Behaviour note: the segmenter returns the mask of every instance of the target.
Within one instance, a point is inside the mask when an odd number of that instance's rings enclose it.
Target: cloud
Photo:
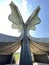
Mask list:
[[[21,34],[17,32],[19,31],[15,29],[16,30],[12,29],[11,24],[12,24],[8,19],[9,14],[11,13],[11,9],[10,9],[9,5],[11,1],[12,0],[6,0],[6,1],[2,3],[0,2],[1,3],[0,6],[0,33],[2,33],[14,36],[19,36]]]
[[[26,0],[22,0],[22,9],[24,12],[25,14],[27,10],[27,1]]]
[[[22,0],[21,10],[20,10],[25,23],[26,19],[27,21],[27,13],[28,15],[27,10],[28,10],[27,5],[27,0]]]

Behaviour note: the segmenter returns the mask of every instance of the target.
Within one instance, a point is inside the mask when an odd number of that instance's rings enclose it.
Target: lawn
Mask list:
[[[20,57],[20,53],[14,53],[13,57],[15,58],[16,64],[19,64]]]
[[[20,53],[14,53],[13,58],[14,56],[16,60],[19,59],[20,59]]]

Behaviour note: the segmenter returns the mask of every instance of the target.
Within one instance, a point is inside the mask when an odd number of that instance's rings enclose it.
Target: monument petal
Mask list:
[[[15,29],[23,30],[23,25],[24,23],[22,17],[18,8],[11,0],[10,6],[11,10],[12,13],[11,13],[8,18],[12,23],[12,28]]]
[[[38,6],[31,15],[28,19],[26,23],[27,25],[27,29],[30,30],[35,30],[36,29],[35,25],[39,24],[41,21],[39,17],[38,16],[39,10],[40,12],[40,7]]]

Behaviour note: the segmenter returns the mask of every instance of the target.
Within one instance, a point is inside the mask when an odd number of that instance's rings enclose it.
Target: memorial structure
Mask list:
[[[49,63],[49,38],[35,38],[31,36],[30,37],[29,30],[34,30],[37,28],[35,26],[40,23],[41,20],[39,19],[38,14],[40,10],[40,7],[37,7],[31,15],[26,22],[25,24],[22,18],[21,14],[17,6],[11,1],[10,6],[12,13],[10,14],[8,18],[12,23],[12,27],[13,29],[17,29],[20,30],[21,34],[21,36],[19,37],[15,37],[9,36],[5,35],[7,36],[3,35],[3,39],[1,34],[0,39],[0,64],[1,64],[5,63],[3,64],[13,63],[12,60],[12,56],[15,51],[21,46],[21,48],[20,61],[19,65],[33,65],[34,62],[45,63]],[[31,51],[33,55],[33,60],[31,56],[31,55]]]

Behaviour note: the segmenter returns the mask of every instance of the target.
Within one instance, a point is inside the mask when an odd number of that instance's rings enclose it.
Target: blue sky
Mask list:
[[[37,24],[36,31],[33,31],[32,34],[35,34],[31,36],[40,37],[49,37],[49,0],[32,0],[32,3],[31,0],[29,2],[32,7],[31,12],[32,10],[32,9],[37,7],[39,5],[41,9],[39,13],[39,16],[41,20],[41,22],[38,26]]]
[[[14,1],[14,2],[18,7],[21,13],[24,20],[25,22],[29,16],[30,16],[34,9],[36,9],[37,6],[40,6],[41,9],[39,13],[39,18],[41,19],[41,23],[37,25],[36,26],[36,30],[34,31],[30,31],[30,34],[34,37],[49,37],[49,0],[11,0]],[[11,29],[11,24],[12,24],[8,19],[8,15],[9,15],[11,11],[10,10],[9,3],[12,1],[10,0],[0,0],[0,33],[2,33],[16,36],[16,32],[17,34],[19,33],[15,30]],[[11,32],[12,32],[12,33],[11,34]]]

